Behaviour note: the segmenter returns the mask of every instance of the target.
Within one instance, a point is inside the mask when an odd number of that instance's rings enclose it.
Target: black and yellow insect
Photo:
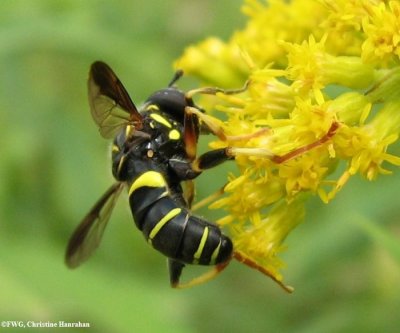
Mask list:
[[[110,187],[84,218],[72,235],[66,251],[66,263],[71,268],[77,267],[90,256],[98,246],[117,199],[123,188],[127,185],[131,210],[136,225],[151,245],[168,258],[171,286],[176,287],[186,287],[207,281],[224,269],[233,258],[259,271],[273,279],[287,291],[292,291],[291,287],[286,286],[265,268],[244,254],[233,249],[232,241],[215,225],[191,213],[190,209],[194,192],[193,181],[201,172],[234,158],[237,154],[254,155],[270,159],[275,163],[283,163],[329,141],[339,126],[338,122],[333,122],[328,132],[318,140],[281,156],[272,155],[270,151],[260,148],[238,148],[229,146],[207,152],[197,157],[197,141],[201,132],[211,133],[226,141],[249,139],[265,133],[268,129],[261,129],[255,133],[237,136],[227,136],[218,121],[206,115],[194,102],[192,98],[195,93],[214,94],[221,92],[232,94],[243,92],[246,88],[235,90],[224,90],[217,88],[201,88],[184,93],[173,86],[182,75],[178,70],[168,87],[152,94],[138,110],[122,84],[109,66],[99,60],[91,66],[88,83],[88,94],[91,113],[103,137],[114,138],[112,149],[112,171],[117,182]],[[184,284],[179,282],[182,271],[186,264],[213,265],[214,269]],[[185,182],[188,190],[184,193],[181,185]]]
[[[183,268],[187,264],[214,265],[214,270],[188,283],[187,286],[203,282],[214,276],[228,264],[233,254],[232,241],[215,225],[191,213],[189,209],[193,198],[193,190],[184,194],[181,184],[184,180],[189,184],[188,188],[192,189],[192,180],[205,170],[232,158],[234,153],[229,148],[210,151],[196,158],[197,139],[202,129],[223,136],[222,129],[211,123],[193,101],[190,92],[186,94],[173,86],[183,73],[178,71],[167,88],[157,91],[149,97],[140,109],[136,108],[122,84],[109,66],[99,60],[91,66],[88,83],[89,101],[91,113],[100,130],[101,135],[106,138],[115,137],[112,149],[112,171],[117,182],[111,186],[94,206],[74,232],[69,242],[66,253],[66,264],[73,269],[88,258],[99,244],[113,207],[123,187],[127,184],[131,211],[136,225],[142,232],[149,243],[168,258],[171,286],[182,287],[179,280]],[[218,90],[206,88],[203,93],[214,93]]]

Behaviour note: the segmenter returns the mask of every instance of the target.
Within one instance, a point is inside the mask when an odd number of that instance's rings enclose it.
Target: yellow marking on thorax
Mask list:
[[[193,257],[195,258],[194,263],[198,263],[199,260],[204,249],[205,244],[208,237],[209,232],[209,228],[207,227],[205,227],[202,237],[200,241],[200,243]]]
[[[125,129],[125,137],[128,138],[131,136],[132,131],[134,131],[134,127],[130,125],[127,125]]]
[[[158,106],[154,104],[151,104],[146,107],[146,111],[159,111],[159,107]]]
[[[118,153],[119,151],[120,153],[120,150],[118,146],[114,144],[112,146],[112,152]]]
[[[169,133],[169,139],[174,140],[176,140],[180,139],[181,136],[178,130],[174,129],[172,129]]]
[[[171,123],[165,118],[162,116],[156,113],[151,113],[150,116],[152,118],[159,123],[162,124],[167,127],[170,128],[172,127]]]
[[[154,155],[154,151],[150,149],[147,151],[147,156],[148,158],[152,158]]]
[[[165,180],[161,173],[154,171],[147,171],[138,177],[132,184],[128,192],[129,196],[136,190],[139,188],[144,187],[166,187],[167,185]]]
[[[177,208],[173,209],[169,212],[154,226],[149,235],[149,237],[148,241],[151,243],[152,240],[166,223],[170,222],[169,221],[180,213],[181,213],[182,209],[180,208]]]

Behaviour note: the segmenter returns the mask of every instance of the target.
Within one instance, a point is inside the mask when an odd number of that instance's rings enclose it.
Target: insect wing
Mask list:
[[[134,124],[138,130],[141,126],[142,117],[135,106],[121,82],[109,66],[102,62],[98,61],[92,64],[89,75],[88,86],[88,96],[91,113],[94,120],[99,127],[101,135],[106,138],[112,138],[120,128],[128,123]]]
[[[111,213],[123,188],[123,183],[115,183],[110,187],[96,203],[78,226],[72,235],[69,241],[66,252],[65,260],[68,267],[73,268],[77,267],[83,262],[88,259],[100,243],[103,233],[111,215]]]

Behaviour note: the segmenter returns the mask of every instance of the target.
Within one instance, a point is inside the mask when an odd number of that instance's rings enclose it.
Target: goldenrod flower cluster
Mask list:
[[[398,140],[400,129],[400,2],[379,0],[268,0],[246,0],[242,10],[249,20],[244,28],[233,33],[228,42],[212,37],[188,48],[174,66],[200,79],[202,85],[230,88],[238,87],[248,80],[248,87],[245,92],[235,95],[220,93],[209,103],[216,112],[222,113],[224,131],[228,134],[227,140],[214,140],[210,148],[231,147],[252,148],[237,156],[238,174],[230,174],[224,196],[213,203],[210,208],[222,208],[228,212],[218,223],[229,228],[237,250],[266,269],[280,282],[282,262],[276,255],[283,249],[282,242],[288,234],[303,218],[306,193],[316,194],[326,203],[333,199],[351,176],[358,174],[368,180],[373,180],[380,174],[389,174],[388,165],[400,166],[400,158],[389,153],[387,148]],[[247,139],[230,141],[230,137],[238,137],[252,133],[260,133]],[[334,178],[333,173],[339,165],[344,172]],[[269,152],[264,155],[256,152]]]

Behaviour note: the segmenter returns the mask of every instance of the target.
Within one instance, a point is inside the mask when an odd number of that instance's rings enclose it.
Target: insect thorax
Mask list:
[[[128,165],[133,163],[140,164],[141,161],[149,165],[149,168],[160,169],[162,172],[169,173],[168,167],[170,159],[178,159],[183,161],[187,161],[185,147],[183,137],[183,125],[173,117],[159,109],[158,105],[152,104],[145,104],[141,111],[143,118],[142,128],[137,132],[133,125],[128,125],[115,137],[112,149],[112,156],[113,174],[116,179],[121,181],[125,181],[129,178],[133,177],[132,172],[128,176]]]

